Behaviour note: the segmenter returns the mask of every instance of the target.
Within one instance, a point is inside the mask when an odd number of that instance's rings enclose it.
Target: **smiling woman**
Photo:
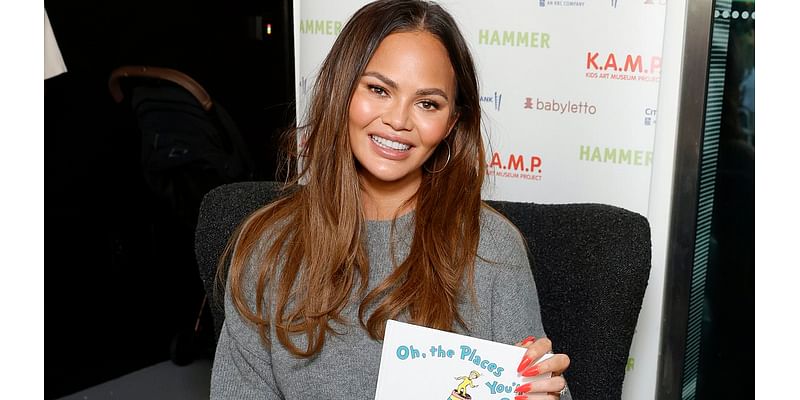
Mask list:
[[[285,197],[258,210],[246,219],[231,238],[219,272],[219,282],[226,282],[225,319],[219,341],[212,376],[212,398],[298,399],[303,398],[357,399],[374,397],[386,320],[393,319],[509,344],[529,335],[544,336],[536,290],[523,239],[516,228],[480,200],[485,169],[477,79],[470,51],[452,16],[435,3],[416,0],[381,0],[364,6],[346,23],[322,65],[314,87],[307,125],[297,129],[305,137],[304,148],[289,161],[301,161],[302,169],[290,177]],[[553,372],[553,377],[517,388],[521,398],[557,399],[567,385],[561,374],[569,365],[569,358],[561,353],[535,365],[530,363],[553,349],[549,339],[530,339],[517,343],[528,349],[517,370],[523,377]],[[295,138],[291,135],[286,154],[293,154]]]
[[[399,198],[412,198],[420,185],[423,165],[437,149],[450,132],[458,117],[449,99],[455,98],[455,77],[445,48],[437,38],[426,32],[403,32],[389,35],[383,40],[370,61],[353,94],[349,110],[348,126],[351,148],[356,160],[363,192],[363,205],[367,219],[391,219],[397,210],[397,204],[380,204],[378,191],[390,185]]]

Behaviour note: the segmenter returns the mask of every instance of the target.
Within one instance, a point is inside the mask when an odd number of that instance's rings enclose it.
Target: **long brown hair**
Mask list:
[[[404,315],[412,322],[439,329],[452,330],[455,323],[468,330],[457,308],[460,296],[468,295],[474,299],[474,266],[479,238],[480,191],[485,173],[485,158],[480,129],[480,110],[477,80],[469,49],[453,18],[437,4],[418,0],[383,0],[368,4],[357,11],[344,27],[322,65],[312,93],[307,125],[298,129],[304,136],[304,147],[293,158],[300,158],[302,167],[288,182],[297,190],[255,212],[243,222],[230,241],[221,265],[230,256],[229,284],[234,305],[240,314],[258,327],[262,339],[269,344],[268,331],[273,324],[279,342],[295,355],[309,357],[322,349],[327,333],[335,334],[329,322],[346,323],[341,315],[355,288],[360,299],[359,321],[374,339],[382,339],[386,320]],[[363,213],[357,166],[350,147],[347,125],[349,104],[358,80],[381,41],[392,32],[426,31],[437,37],[447,50],[457,81],[454,116],[458,118],[451,133],[428,160],[418,191],[406,204],[415,204],[414,231],[409,254],[384,281],[368,293],[369,260],[364,246],[365,218]],[[255,289],[255,311],[244,295],[251,284]],[[295,334],[305,334],[307,346],[299,348],[291,339]],[[365,315],[369,305],[378,305],[370,316]],[[220,267],[219,278],[225,277],[225,269]]]

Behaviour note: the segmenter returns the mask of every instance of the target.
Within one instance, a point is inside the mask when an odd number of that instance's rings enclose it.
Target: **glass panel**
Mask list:
[[[754,329],[754,209],[755,77],[755,1],[729,1],[717,1],[714,15],[712,45],[709,67],[709,81],[700,177],[700,191],[698,201],[697,238],[706,237],[706,242],[697,241],[693,274],[683,378],[683,399],[752,399],[754,395],[753,367],[755,363],[753,339],[749,333]],[[704,183],[704,177],[714,177]]]

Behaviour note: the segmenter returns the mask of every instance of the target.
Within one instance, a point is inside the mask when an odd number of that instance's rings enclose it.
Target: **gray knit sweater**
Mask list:
[[[357,310],[360,300],[354,297],[342,315],[349,323],[331,325],[342,335],[328,335],[322,351],[309,359],[296,358],[284,348],[275,337],[274,328],[271,333],[271,347],[263,346],[256,330],[239,315],[232,304],[229,291],[225,300],[225,320],[219,340],[212,374],[211,399],[374,399],[382,343],[371,338],[358,322]],[[544,337],[537,295],[523,240],[516,228],[504,218],[485,208],[481,214],[481,234],[475,272],[477,304],[473,306],[467,295],[460,303],[460,312],[470,331],[455,329],[457,333],[509,344],[515,343],[530,335]],[[391,221],[367,221],[367,246],[370,263],[369,290],[387,277],[393,268],[389,251]],[[398,261],[407,256],[415,217],[413,212],[398,218],[396,226],[395,245]],[[294,342],[302,348],[306,347],[304,337],[298,337]],[[254,289],[250,286],[250,301],[254,304]]]

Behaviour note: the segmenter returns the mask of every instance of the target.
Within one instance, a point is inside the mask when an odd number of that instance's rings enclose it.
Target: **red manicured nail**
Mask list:
[[[536,338],[532,336],[529,336],[523,340],[521,344],[521,346],[525,346],[526,344],[534,342],[536,339]]]
[[[528,400],[528,396],[526,395],[517,395],[519,396],[515,396],[515,400]]]
[[[522,360],[519,365],[517,371],[519,373],[523,371],[532,361],[532,358],[531,358],[526,355]]]
[[[520,393],[524,393],[529,392],[532,386],[532,384],[530,383],[526,383],[526,384],[519,386],[515,389],[514,390],[515,392]]]
[[[522,375],[523,376],[528,377],[532,377],[538,375],[540,372],[539,367],[538,365],[534,365],[521,373]]]

